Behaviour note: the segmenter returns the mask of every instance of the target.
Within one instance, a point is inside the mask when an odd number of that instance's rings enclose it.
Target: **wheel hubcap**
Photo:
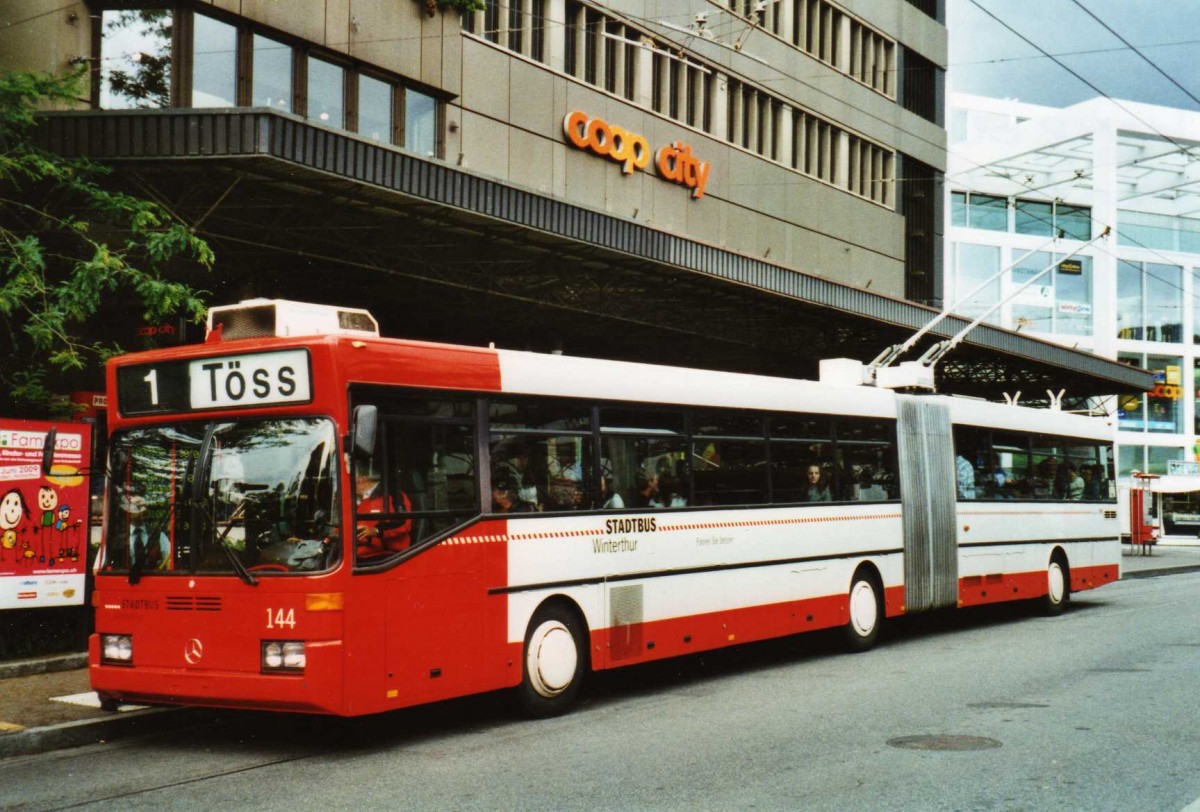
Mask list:
[[[1052,602],[1057,603],[1062,602],[1065,592],[1065,579],[1063,571],[1061,567],[1057,562],[1052,562],[1048,571],[1048,581],[1049,595]]]
[[[874,629],[877,620],[878,604],[874,589],[870,584],[864,581],[858,581],[852,588],[850,596],[850,618],[853,629],[859,635],[865,637],[871,634]]]
[[[540,695],[548,698],[556,696],[568,688],[573,680],[578,662],[578,653],[570,630],[559,621],[547,621],[537,628],[531,638],[527,655],[527,669],[532,687]]]

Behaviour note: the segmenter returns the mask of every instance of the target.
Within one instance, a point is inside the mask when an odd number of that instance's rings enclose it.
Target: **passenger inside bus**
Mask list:
[[[378,473],[368,470],[359,470],[356,476],[356,495],[358,519],[356,526],[356,550],[359,557],[372,557],[407,549],[411,543],[412,519],[380,520],[363,520],[362,514],[397,512],[394,501],[383,494]],[[399,495],[403,513],[411,511],[411,503],[407,495],[401,491]]]
[[[615,489],[612,475],[602,475],[600,481],[601,490],[600,494],[602,509],[608,510],[609,509],[617,510],[625,507],[624,501],[619,492]]]
[[[1085,487],[1085,483],[1083,479],[1076,471],[1075,465],[1069,461],[1060,466],[1055,491],[1057,497],[1072,500],[1078,500],[1082,499]]]
[[[807,480],[806,501],[813,502],[828,502],[833,500],[829,484],[829,479],[820,465],[816,463],[810,463],[807,468]]]
[[[687,500],[683,495],[680,481],[668,471],[658,477],[658,490],[656,499],[652,502],[652,506],[673,508],[687,506]]]
[[[534,511],[534,506],[518,498],[518,490],[512,481],[503,476],[497,476],[492,483],[492,510],[496,513],[525,513]]]
[[[124,501],[124,507],[128,522],[131,563],[139,562],[142,570],[169,569],[171,563],[169,538],[160,525],[156,539],[152,538],[154,531],[146,520],[147,507],[144,497],[135,494]]]
[[[637,483],[633,506],[640,508],[661,506],[661,502],[658,500],[659,478],[656,473],[649,473],[639,470],[637,477]]]

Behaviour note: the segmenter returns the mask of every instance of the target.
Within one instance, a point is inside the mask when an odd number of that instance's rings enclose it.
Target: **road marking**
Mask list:
[[[99,696],[95,691],[49,698],[53,701],[79,706],[99,709],[101,707]],[[147,706],[122,704],[118,708],[119,712],[142,709]]]

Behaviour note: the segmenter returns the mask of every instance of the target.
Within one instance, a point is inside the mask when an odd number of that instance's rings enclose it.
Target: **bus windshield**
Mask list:
[[[294,418],[166,425],[133,429],[115,435],[110,446],[110,486],[106,549],[102,569],[107,572],[129,572],[131,583],[144,576],[181,572],[232,573],[253,584],[261,574],[311,572],[327,569],[335,559],[338,520],[336,431],[332,421],[318,418]]]

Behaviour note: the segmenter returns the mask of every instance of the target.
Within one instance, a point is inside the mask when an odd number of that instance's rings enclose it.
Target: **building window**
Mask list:
[[[1008,231],[1008,217],[1007,198],[966,192],[953,192],[951,198],[951,206],[952,225],[996,231]]]
[[[199,108],[216,108],[237,106],[237,50],[238,32],[234,26],[201,14],[195,14],[193,23],[192,76],[191,106]]]
[[[1130,477],[1134,471],[1160,475],[1167,475],[1169,462],[1188,459],[1184,449],[1179,447],[1170,447],[1131,445],[1122,443],[1118,450],[1118,474],[1122,477]]]
[[[941,17],[938,10],[938,0],[906,0],[909,4],[936,20],[941,21]]]
[[[1048,202],[1017,199],[1015,207],[1015,232],[1021,234],[1044,236],[1056,236],[1061,232],[1062,236],[1085,241],[1091,239],[1090,208],[1066,205],[1055,202]]]
[[[544,61],[545,25],[545,0],[509,0],[506,11],[499,0],[485,0],[482,10],[469,13],[464,21],[464,30],[497,44],[538,61]]]
[[[934,63],[908,48],[903,48],[901,54],[902,63],[898,81],[900,101],[904,108],[934,123],[941,123],[940,117],[941,109],[938,103],[940,87],[944,84],[944,71]],[[963,114],[963,120],[956,127],[952,126],[952,141],[961,141],[965,135],[953,136],[956,128],[959,134],[965,132],[965,113],[955,111]]]
[[[1117,338],[1174,343],[1182,342],[1182,268],[1170,265],[1118,260]]]
[[[393,88],[390,83],[361,74],[358,78],[358,88],[357,111],[358,115],[357,130],[365,138],[386,143],[393,142]]]
[[[973,318],[981,315],[1000,301],[999,273],[1000,269],[1000,251],[999,247],[962,243],[953,245],[955,276],[955,298],[958,303],[956,310],[959,315]],[[992,323],[999,323],[999,309],[986,319]],[[963,299],[989,280],[993,280],[968,299]]]
[[[1193,343],[1200,343],[1200,267],[1196,267],[1192,273],[1192,292],[1191,303],[1192,301],[1193,339]],[[1198,402],[1200,402],[1200,396],[1198,396]]]
[[[1068,205],[1060,202],[1038,201],[1017,198],[1014,202],[1015,212],[1011,228],[1008,216],[1008,198],[969,192],[956,191],[951,193],[951,225],[997,231],[1014,232],[1020,234],[1051,237],[1060,235],[1068,238],[1086,241],[1091,239],[1091,211],[1089,207]]]
[[[1070,263],[1060,265],[1038,278],[1038,274],[1062,257],[1048,252],[1034,252],[1019,260],[1012,270],[1005,298],[1011,297],[1012,328],[1048,333],[1091,336],[1093,303],[1092,282],[1092,262],[1090,257],[1074,257]],[[1020,288],[1029,283],[1028,287],[1017,293]]]
[[[434,97],[407,88],[405,95],[404,148],[419,155],[436,156],[438,152],[437,133],[438,103]]]
[[[1127,395],[1119,397],[1118,428],[1123,431],[1159,433],[1181,433],[1183,429],[1183,396],[1182,359],[1178,357],[1149,356],[1145,357],[1136,353],[1121,353],[1118,360],[1151,371],[1155,379],[1155,388],[1144,395]]]
[[[850,51],[847,69],[851,77],[889,97],[893,97],[896,91],[895,74],[896,45],[893,41],[854,19],[848,19]]]
[[[307,118],[335,127],[341,128],[345,126],[345,70],[340,66],[320,59],[309,58],[307,70]]]
[[[290,47],[280,42],[255,34],[253,37],[251,105],[257,107],[267,107],[288,112],[292,107],[293,52]]]
[[[409,87],[400,78],[388,78],[383,71],[332,55],[328,58],[307,51],[307,43],[282,41],[255,31],[247,21],[232,24],[217,16],[193,12],[181,4],[177,13],[162,9],[104,10],[95,20],[94,32],[100,43],[100,65],[93,91],[101,109],[252,106],[305,114],[309,119],[328,126],[354,131],[381,143],[398,144],[424,155],[440,154],[441,99]],[[545,0],[532,0],[535,15],[539,14]],[[176,31],[192,31],[190,38],[174,36]],[[531,39],[520,47],[542,47]]]
[[[1122,210],[1118,212],[1117,240],[1119,244],[1161,250],[1200,253],[1200,219]]]
[[[171,11],[163,9],[105,10],[100,16],[101,36],[100,61],[100,105],[105,109],[158,109],[170,107],[172,103],[173,60],[172,39],[174,20]]]
[[[641,33],[581,3],[568,2],[566,7],[567,23],[565,30],[565,69],[567,73],[587,83],[632,100],[636,92],[637,55]]]

